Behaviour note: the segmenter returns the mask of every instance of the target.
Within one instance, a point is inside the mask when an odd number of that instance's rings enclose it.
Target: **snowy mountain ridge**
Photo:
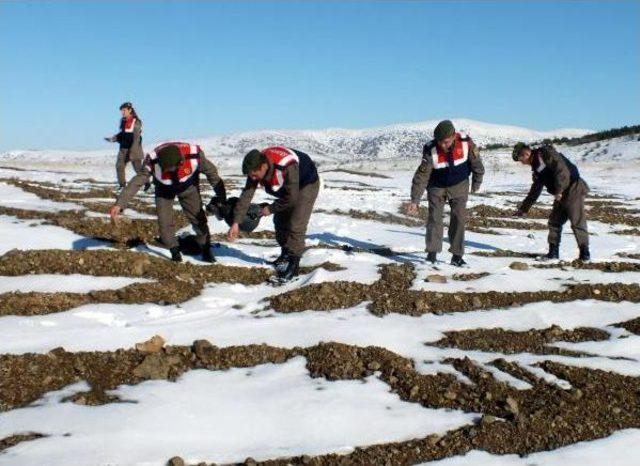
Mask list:
[[[439,120],[430,120],[416,123],[401,124],[363,129],[348,129],[332,128],[317,130],[266,130],[236,133],[205,138],[186,139],[201,144],[206,153],[214,157],[239,157],[253,148],[259,148],[271,145],[284,145],[308,152],[318,160],[328,159],[333,162],[361,161],[405,157],[412,157],[420,154],[422,145],[432,137],[433,131]],[[512,144],[518,141],[532,142],[555,137],[576,137],[593,132],[585,129],[560,129],[552,131],[538,131],[514,126],[494,124],[467,119],[453,119],[457,129],[470,135],[478,145],[483,146],[490,144]],[[43,162],[66,161],[83,164],[83,159],[88,163],[112,162],[115,154],[114,147],[105,150],[82,151],[48,150],[16,150],[0,153],[0,160],[27,160],[31,162]],[[160,141],[144,144],[147,152]]]

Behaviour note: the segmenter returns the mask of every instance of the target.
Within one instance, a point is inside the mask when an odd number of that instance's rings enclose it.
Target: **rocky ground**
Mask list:
[[[426,437],[355,446],[348,452],[269,458],[238,458],[239,464],[284,465],[409,465],[461,455],[476,449],[496,454],[527,454],[606,437],[623,429],[640,428],[640,364],[632,355],[595,352],[584,344],[603,344],[640,335],[640,312],[602,324],[564,326],[553,323],[526,329],[463,325],[417,342],[441,358],[422,362],[398,349],[328,340],[304,345],[242,344],[217,345],[203,338],[174,345],[159,335],[139,344],[105,350],[67,350],[62,346],[44,351],[0,353],[0,415],[38,404],[47,394],[85,380],[90,388],[67,397],[63,402],[90,407],[128,402],[111,392],[123,385],[137,386],[150,380],[175,381],[193,370],[221,371],[270,364],[281,365],[295,357],[304,357],[310,377],[336,381],[379,377],[401,400],[427,408],[440,408],[478,414],[477,422]],[[99,249],[32,249],[24,247],[7,250],[0,257],[1,277],[27,277],[31,275],[74,275],[146,279],[120,288],[81,292],[16,290],[0,292],[0,320],[64,316],[75,308],[105,305],[151,305],[174,310],[197,299],[211,286],[235,286],[263,293],[250,304],[231,304],[226,312],[246,310],[246,319],[275,321],[300,315],[333,314],[349,320],[349,309],[365,309],[368,320],[397,319],[454,318],[458,312],[478,316],[481,311],[507,314],[537,303],[551,308],[559,303],[592,303],[605,309],[640,302],[640,288],[634,274],[640,274],[640,256],[627,247],[594,262],[564,261],[544,263],[533,260],[541,251],[508,248],[508,240],[491,249],[475,248],[469,256],[499,265],[468,270],[428,269],[403,244],[355,241],[339,243],[318,233],[307,254],[325,253],[328,258],[303,265],[301,282],[280,289],[264,287],[272,269],[253,263],[203,265],[191,260],[177,265],[152,252],[158,243],[152,196],[143,195],[130,206],[134,216],[114,226],[104,214],[115,197],[109,185],[92,177],[39,182],[22,176],[5,176],[1,182],[43,200],[77,205],[69,210],[45,210],[0,204],[0,216],[32,224],[34,234],[47,224],[102,243]],[[549,206],[533,209],[526,221],[511,218],[515,196],[523,193],[495,190],[478,197],[469,212],[469,228],[484,240],[512,235],[544,235]],[[418,218],[405,216],[400,198],[396,207],[378,210],[357,207],[318,206],[315,214],[332,222],[364,222],[353,236],[367,237],[367,225],[377,224],[381,228],[408,228],[420,235],[426,212],[423,207]],[[596,193],[588,200],[589,220],[598,223],[600,237],[626,235],[634,245],[633,234],[619,228],[640,226],[639,203]],[[376,195],[391,176],[338,169],[326,193],[353,191],[363,196]],[[0,439],[0,461],[17,448],[50,436],[47,431],[14,432]],[[273,246],[273,231],[261,230],[243,237],[244,253]],[[550,278],[548,287],[534,290],[518,287],[528,279],[520,274],[557,273],[559,278]],[[513,285],[487,291],[480,286],[503,273]],[[363,256],[375,279],[360,279],[353,264]],[[202,457],[196,462],[178,456],[165,459],[171,464],[214,464],[215,458]],[[624,362],[630,370],[618,372],[596,361]],[[523,389],[496,375],[498,371],[529,386]],[[432,362],[451,369],[427,371],[423,366]],[[176,211],[177,227],[187,227],[186,218]],[[447,289],[453,283],[470,287],[461,292]],[[532,363],[516,357],[521,355],[538,357]],[[213,237],[224,244],[224,235],[218,230]],[[360,181],[347,183],[339,177],[353,177]]]

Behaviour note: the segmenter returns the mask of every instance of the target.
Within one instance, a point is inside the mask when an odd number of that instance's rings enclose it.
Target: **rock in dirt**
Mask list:
[[[147,355],[142,363],[133,370],[135,376],[145,379],[167,379],[171,366],[168,360],[157,353]]]
[[[165,343],[165,341],[163,337],[159,335],[155,335],[148,340],[144,342],[138,343],[135,344],[135,349],[142,352],[147,353],[156,353],[160,351],[163,347]]]
[[[135,259],[131,264],[131,274],[135,276],[143,276],[148,267],[152,265],[150,260],[145,253],[140,257]]]
[[[509,395],[506,399],[506,406],[507,410],[513,414],[514,416],[518,416],[519,412],[519,408],[518,403],[515,399],[510,396]]]
[[[443,283],[441,284],[447,283],[447,279],[446,276],[441,275],[437,274],[431,274],[426,277],[426,281],[432,283]]]
[[[202,360],[207,358],[207,355],[212,351],[213,345],[207,340],[195,340],[192,346],[192,350],[198,358]]]
[[[509,267],[514,270],[525,271],[523,270],[528,270],[529,268],[528,264],[523,262],[515,261],[510,264]]]
[[[172,458],[168,461],[167,466],[185,466],[186,463],[185,462],[181,457],[177,456]]]

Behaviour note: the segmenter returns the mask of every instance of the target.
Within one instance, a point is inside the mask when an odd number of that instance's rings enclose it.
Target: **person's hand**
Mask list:
[[[239,226],[237,223],[233,223],[229,230],[228,231],[227,236],[227,240],[231,242],[235,241],[238,238],[239,234]]]
[[[114,142],[114,141],[113,137],[104,137],[104,140],[108,142]]]
[[[554,199],[559,202],[561,201],[563,196],[562,197],[562,193],[561,193],[554,195]]]
[[[122,211],[122,208],[118,205],[113,205],[109,210],[109,214],[111,218],[114,222],[117,222],[120,215]]]
[[[416,203],[410,202],[412,203],[407,204],[405,208],[406,214],[409,215],[417,215],[418,213],[418,204]]]
[[[269,205],[264,205],[266,206],[261,207],[260,213],[260,217],[266,217],[270,215],[271,215],[271,211]]]
[[[511,215],[514,217],[522,218],[526,217],[527,213],[521,210],[517,210]]]

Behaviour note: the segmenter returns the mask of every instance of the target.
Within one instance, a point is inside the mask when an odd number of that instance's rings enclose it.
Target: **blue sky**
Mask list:
[[[118,105],[128,99],[135,103],[145,123],[145,139],[198,137],[252,129],[283,128],[364,127],[445,117],[461,117],[542,129],[562,127],[604,128],[640,123],[640,1],[567,2],[321,2],[90,1],[1,1],[0,9],[0,149],[29,148],[108,148],[101,138],[114,132],[119,116]]]

